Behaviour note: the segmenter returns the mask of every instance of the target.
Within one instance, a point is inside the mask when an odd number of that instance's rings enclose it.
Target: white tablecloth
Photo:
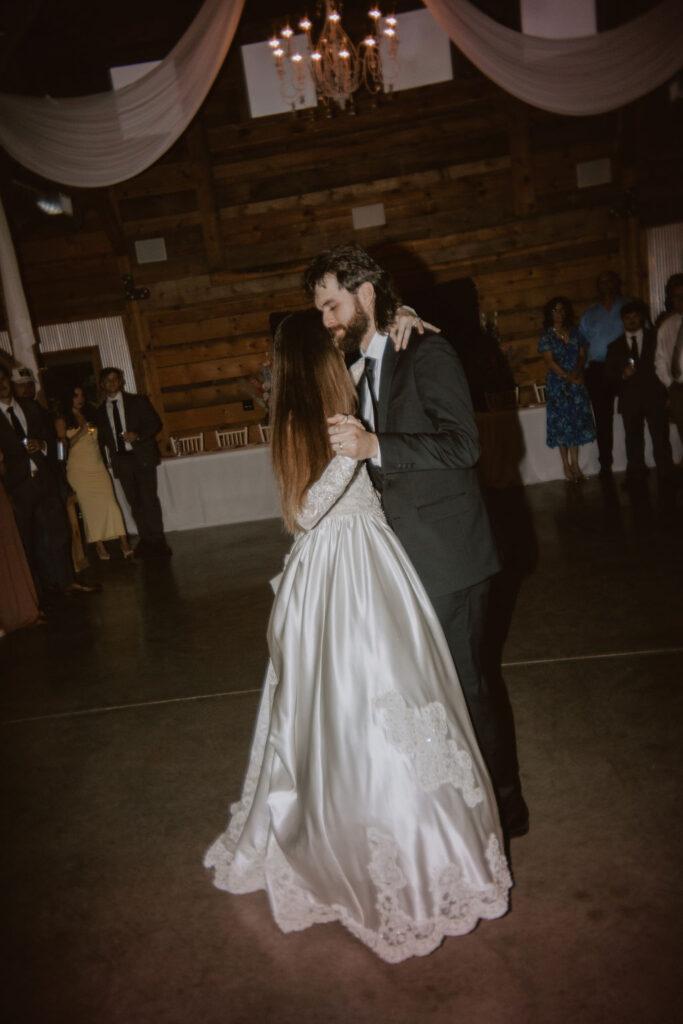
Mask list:
[[[164,528],[166,532],[280,517],[280,507],[277,489],[270,465],[270,448],[265,444],[237,450],[214,452],[164,459],[158,469],[158,491],[163,513]],[[115,480],[115,489],[130,533],[137,532],[119,483]]]
[[[516,483],[531,484],[564,478],[559,450],[548,448],[546,444],[546,407],[532,407],[477,414],[482,449],[481,466],[484,482],[490,486],[500,487]],[[614,424],[613,468],[617,473],[626,469],[625,441],[622,417],[615,413]],[[596,475],[600,468],[596,441],[579,448],[579,461],[581,469],[587,476]],[[676,428],[671,424],[670,434],[675,462],[681,459],[682,448]],[[645,428],[645,457],[648,466],[654,466],[650,436]]]
[[[277,489],[270,465],[270,448],[266,444],[232,451],[206,453],[163,460],[158,470],[158,487],[166,532],[280,517],[280,507]],[[499,487],[522,483],[531,484],[564,478],[559,451],[545,446],[546,426],[545,406],[481,414],[477,415],[482,447],[481,467],[484,484]],[[614,416],[614,469],[621,472],[626,466],[624,435],[621,416]],[[586,475],[598,474],[599,466],[596,442],[580,448],[580,465]],[[115,488],[129,531],[135,533],[136,529],[119,483],[115,480]],[[671,426],[671,438],[675,461],[679,461],[683,452],[676,429]],[[651,443],[646,429],[646,459],[648,465],[653,466]]]

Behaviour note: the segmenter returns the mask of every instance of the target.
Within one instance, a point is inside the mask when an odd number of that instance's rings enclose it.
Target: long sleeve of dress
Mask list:
[[[356,460],[343,456],[336,455],[328,464],[318,480],[307,491],[301,508],[297,516],[297,522],[301,529],[307,531],[312,529],[320,520],[336,503],[349,485],[360,465]]]

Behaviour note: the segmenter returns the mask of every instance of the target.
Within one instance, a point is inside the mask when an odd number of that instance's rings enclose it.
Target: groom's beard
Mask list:
[[[355,311],[348,323],[330,329],[330,334],[334,343],[342,353],[352,353],[358,350],[370,327],[370,321],[368,316],[361,307],[360,302],[356,299]]]

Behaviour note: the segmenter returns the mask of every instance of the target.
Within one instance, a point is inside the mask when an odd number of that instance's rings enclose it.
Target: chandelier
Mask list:
[[[268,41],[276,63],[283,98],[293,109],[304,103],[307,83],[312,82],[318,101],[330,111],[330,103],[334,102],[341,108],[354,112],[353,94],[363,85],[369,93],[391,92],[398,72],[397,54],[398,50],[397,18],[392,14],[384,16],[376,4],[368,12],[370,31],[356,47],[343,27],[341,18],[342,4],[332,0],[325,0],[325,21],[317,41],[312,37],[313,24],[306,14],[297,24],[304,36],[302,45],[295,45],[295,33],[289,22]],[[380,50],[380,40],[383,36],[386,41],[384,62]]]

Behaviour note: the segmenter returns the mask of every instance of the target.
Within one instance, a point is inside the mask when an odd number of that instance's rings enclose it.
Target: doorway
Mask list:
[[[102,367],[98,346],[90,346],[58,352],[40,353],[40,372],[43,389],[48,406],[54,416],[62,415],[65,410],[65,403],[70,403],[74,387],[78,386],[84,389],[88,402],[94,405],[99,404],[99,375]]]

